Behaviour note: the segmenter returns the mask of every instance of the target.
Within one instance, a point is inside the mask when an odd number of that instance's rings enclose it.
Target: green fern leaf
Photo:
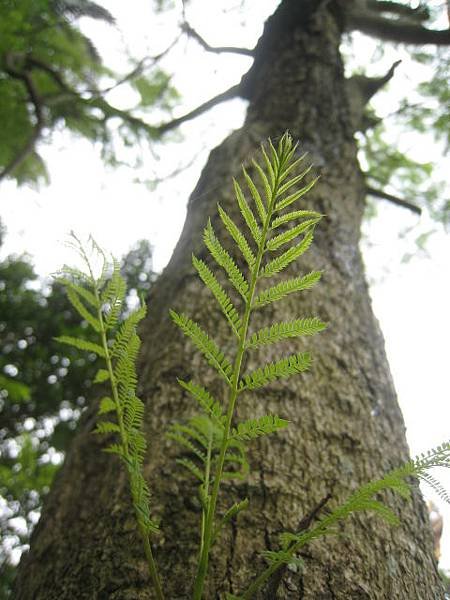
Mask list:
[[[109,397],[103,397],[100,401],[99,409],[98,414],[101,415],[114,411],[116,411],[117,408],[115,402]]]
[[[309,173],[312,168],[312,165],[308,166],[303,172],[296,176],[290,179],[284,184],[278,188],[277,193],[278,196],[282,196],[285,193],[292,187],[298,183]],[[283,199],[276,204],[274,210],[278,211],[281,210],[287,206],[285,203],[287,199]],[[313,184],[307,184],[312,187]],[[295,192],[293,195],[297,194],[299,192]],[[301,195],[303,195],[304,191]]]
[[[177,463],[185,468],[198,479],[203,483],[204,483],[204,475],[198,467],[190,460],[186,458],[180,458],[175,460]]]
[[[250,390],[262,387],[275,380],[288,377],[294,374],[306,371],[310,367],[311,361],[310,354],[306,352],[292,355],[279,361],[274,363],[270,363],[264,367],[244,376],[239,384],[240,390],[250,389]]]
[[[170,309],[170,315],[173,321],[178,325],[185,335],[189,337],[206,358],[209,364],[214,367],[230,386],[233,369],[231,364],[216,344],[211,339],[208,335],[199,325],[183,314],[179,314]]]
[[[216,261],[225,271],[230,281],[235,288],[245,300],[249,289],[248,283],[243,275],[229,254],[222,246],[215,234],[210,221],[208,221],[208,224],[204,231],[204,241],[211,254]]]
[[[103,434],[114,433],[120,433],[121,431],[119,426],[115,423],[107,421],[99,421],[96,426],[95,433]]]
[[[70,302],[75,309],[82,318],[89,323],[93,329],[97,332],[101,332],[101,326],[99,321],[85,306],[82,302],[80,298],[73,288],[67,288],[67,296]]]
[[[83,299],[91,305],[92,307],[97,309],[99,305],[98,301],[94,294],[88,289],[71,280],[66,277],[59,277],[55,280],[60,284],[67,288],[70,288]],[[89,279],[87,284],[91,286],[91,282]],[[79,279],[79,276],[76,277]]]
[[[271,229],[273,230],[289,222],[300,219],[306,218],[310,218],[321,219],[324,215],[315,211],[307,210],[296,210],[275,218],[271,223]]]
[[[243,173],[248,187],[255,203],[261,222],[265,223],[267,216],[266,210],[264,204],[258,191],[253,181],[245,169],[243,167]]]
[[[177,431],[176,426],[173,426],[172,430],[167,433],[166,437],[176,442],[187,449],[198,458],[201,462],[206,463],[207,461],[207,457],[205,453],[200,450],[189,439]]]
[[[274,211],[278,212],[286,208],[298,200],[311,190],[316,183],[320,177],[315,177],[312,181],[295,192],[287,196],[278,202],[275,206]],[[312,166],[311,166],[303,172],[299,177],[301,179],[311,170]],[[289,185],[292,183],[290,182],[284,185]]]
[[[128,352],[128,345],[132,336],[136,334],[136,329],[138,324],[146,315],[146,307],[143,303],[138,309],[134,311],[122,322],[116,335],[110,351],[112,357],[117,357]]]
[[[223,415],[221,406],[205,388],[196,384],[192,381],[188,382],[178,379],[179,385],[189,392],[194,399],[198,402],[201,407],[214,421],[218,425],[222,428],[223,426]]]
[[[246,344],[246,348],[257,348],[263,345],[271,344],[289,338],[303,336],[310,336],[324,330],[327,325],[316,317],[300,319],[287,322],[276,323],[269,327],[266,327],[252,334]]]
[[[274,168],[278,171],[277,167],[279,166],[278,159],[273,168],[272,163],[268,156],[263,144],[261,144],[261,152],[270,181],[270,188],[274,190],[276,179]]]
[[[248,508],[249,502],[248,498],[234,504],[228,509],[215,529],[212,537],[213,543],[216,541],[224,525],[230,521],[242,511]]]
[[[102,304],[104,304],[107,308],[107,312],[105,318],[105,325],[108,330],[115,327],[121,314],[126,293],[126,283],[120,273],[120,264],[117,260],[113,259],[113,271],[112,276],[101,295]]]
[[[259,176],[262,183],[266,199],[268,205],[272,197],[272,190],[270,184],[266,175],[264,171],[258,163],[254,160],[252,162]]]
[[[203,261],[198,259],[193,254],[192,259],[193,265],[196,269],[200,277],[206,286],[212,293],[218,302],[223,313],[236,336],[239,337],[240,335],[242,325],[241,320],[232,302],[214,275],[208,267]]]
[[[307,220],[288,230],[282,233],[275,236],[267,241],[266,248],[271,251],[275,251],[283,245],[290,242],[295,238],[306,231],[313,228],[321,218],[313,218]]]
[[[108,380],[109,378],[109,372],[105,369],[99,369],[94,379],[93,383],[102,383]]]
[[[289,425],[289,421],[282,419],[275,415],[266,415],[256,419],[251,419],[238,424],[237,428],[234,428],[231,433],[231,438],[244,441],[255,439],[264,435],[270,434],[286,427]]]
[[[78,349],[89,352],[92,352],[105,359],[106,354],[103,348],[99,345],[95,343],[87,341],[82,339],[69,336],[60,336],[55,338],[54,337],[55,341],[68,345],[75,347]]]
[[[124,459],[125,455],[123,446],[119,444],[111,444],[107,447],[102,449],[102,451],[108,453],[115,454],[119,456],[123,459]]]
[[[250,269],[252,269],[255,262],[255,257],[252,250],[249,245],[245,237],[241,232],[233,221],[225,211],[218,204],[218,211],[224,225],[227,230],[237,245],[245,259]]]
[[[291,263],[307,251],[313,240],[313,230],[309,230],[299,244],[290,248],[282,254],[266,264],[260,273],[260,277],[270,277],[278,273],[287,267]]]
[[[233,179],[234,186],[236,198],[242,215],[249,229],[256,244],[259,244],[260,239],[261,235],[261,231],[256,219],[246,200],[241,188],[238,182]]]
[[[318,271],[314,271],[304,276],[286,280],[261,292],[255,299],[253,303],[253,308],[259,308],[279,300],[292,293],[310,289],[321,279],[322,272]]]
[[[289,151],[289,157],[284,162],[284,167],[282,171],[279,176],[279,182],[281,183],[287,178],[289,174],[296,170],[300,163],[306,158],[308,154],[307,152],[300,156],[299,158],[292,162],[290,162],[297,149],[298,144],[294,144],[296,145]]]

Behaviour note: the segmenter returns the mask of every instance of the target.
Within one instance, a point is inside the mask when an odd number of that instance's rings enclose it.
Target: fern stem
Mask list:
[[[232,387],[228,405],[222,443],[220,449],[214,480],[212,492],[207,514],[203,547],[194,584],[193,600],[201,600],[207,572],[214,525],[215,513],[226,454],[237,397],[239,393],[239,382],[243,358],[246,350],[247,336],[253,301],[262,261],[265,251],[265,246],[279,186],[280,165],[276,172],[267,212],[259,241],[256,259],[251,272],[249,290],[245,302],[246,306],[244,314],[238,347],[233,369]]]
[[[97,314],[100,325],[100,333],[102,345],[105,355],[105,360],[107,369],[109,376],[112,394],[116,409],[116,413],[120,430],[121,441],[125,459],[129,461],[130,457],[127,437],[124,424],[117,385],[114,375],[112,363],[106,333],[98,287],[94,285],[94,292],[97,303]],[[150,576],[156,593],[157,600],[164,600],[164,596],[158,571],[151,547],[148,534],[140,524],[136,513],[136,519],[143,544]],[[92,279],[96,281],[93,276],[89,261],[88,265]]]

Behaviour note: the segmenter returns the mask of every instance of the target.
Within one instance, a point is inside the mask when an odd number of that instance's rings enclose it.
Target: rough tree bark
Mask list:
[[[306,199],[306,205],[327,215],[316,236],[316,242],[292,273],[325,270],[321,285],[260,312],[252,326],[313,314],[331,323],[329,329],[306,344],[315,358],[311,372],[271,386],[262,394],[243,400],[238,408],[240,418],[272,411],[293,422],[286,432],[253,443],[251,456],[252,472],[247,483],[226,485],[222,504],[248,496],[251,508],[226,530],[213,555],[205,598],[220,598],[227,590],[237,594],[264,564],[259,555],[264,548],[276,548],[278,531],[294,527],[329,491],[335,500],[343,500],[353,488],[407,459],[408,454],[403,423],[384,351],[383,339],[372,311],[358,244],[364,207],[364,181],[357,162],[354,129],[358,118],[348,97],[339,50],[347,3],[285,0],[267,24],[256,51],[255,62],[240,88],[250,101],[245,125],[214,150],[189,201],[187,221],[172,259],[152,291],[148,319],[142,328],[141,394],[148,406],[147,427],[150,449],[146,473],[153,489],[155,511],[161,518],[164,535],[154,542],[169,599],[188,598],[191,585],[199,518],[195,486],[172,462],[176,451],[163,435],[170,421],[189,416],[194,407],[176,383],[176,377],[201,379],[219,393],[221,389],[192,348],[169,321],[167,309],[170,304],[200,321],[224,347],[230,347],[226,325],[193,271],[190,252],[205,256],[200,237],[208,215],[214,215],[217,200],[233,213],[231,180],[267,136],[275,138],[288,128],[301,142],[322,179]],[[22,564],[15,597],[19,600],[111,599],[122,600],[151,598],[143,554],[136,534],[123,471],[112,458],[99,452],[103,442],[90,434],[94,424],[94,410],[84,417],[79,433],[50,494],[32,540],[30,552]],[[266,591],[264,598],[434,600],[444,598],[433,556],[427,513],[418,489],[409,502],[393,496],[388,500],[402,521],[396,529],[365,513],[345,524],[345,536],[314,543],[304,551],[304,572],[288,571],[277,590]],[[272,350],[251,357],[247,368],[274,358]],[[282,348],[287,354],[299,348],[297,341]]]

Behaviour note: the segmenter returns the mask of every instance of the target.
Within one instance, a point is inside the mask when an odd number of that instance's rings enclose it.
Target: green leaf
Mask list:
[[[57,277],[56,281],[67,288],[71,288],[76,293],[90,304],[92,307],[97,309],[99,307],[99,303],[97,299],[93,293],[85,287],[76,283],[72,281],[66,277]],[[76,278],[79,278],[78,274]]]
[[[259,244],[260,239],[261,235],[261,231],[259,226],[254,215],[247,202],[240,186],[238,182],[234,179],[233,179],[235,194],[241,213],[249,229],[256,244]]]
[[[180,459],[176,459],[176,463],[182,466],[186,469],[203,483],[204,481],[204,476],[200,469],[190,460],[186,458],[178,458]]]
[[[297,210],[292,212],[284,214],[274,219],[271,224],[271,229],[273,230],[280,226],[289,222],[295,220],[302,218],[315,218],[319,220],[323,215],[315,211],[307,210]]]
[[[266,264],[260,273],[260,277],[270,277],[283,270],[292,262],[302,255],[303,253],[307,251],[313,240],[313,230],[309,230],[299,244],[290,248],[282,254]]]
[[[241,320],[232,302],[214,275],[208,267],[203,261],[198,259],[193,255],[192,260],[193,264],[202,280],[217,300],[224,315],[228,321],[235,334],[239,339],[242,325]]]
[[[94,383],[102,383],[108,380],[109,378],[109,372],[105,369],[98,369],[97,373],[93,382]]]
[[[101,415],[109,412],[116,411],[116,405],[114,401],[109,397],[103,397],[100,402],[98,414]]]
[[[253,303],[253,308],[258,308],[279,300],[290,294],[301,291],[310,289],[320,280],[322,273],[321,271],[314,271],[304,276],[285,280],[276,285],[261,292],[255,299]]]
[[[254,160],[251,161],[253,165],[257,171],[263,185],[264,191],[266,198],[267,205],[269,205],[272,198],[272,190],[270,184],[266,175],[264,171],[258,163]]]
[[[185,335],[189,337],[206,358],[209,364],[214,367],[230,386],[231,384],[231,378],[233,371],[232,365],[216,344],[200,326],[184,314],[179,314],[170,309],[170,315],[174,323],[178,325]]]
[[[274,251],[281,247],[284,244],[288,243],[301,234],[313,227],[321,219],[309,219],[294,227],[272,238],[267,241],[266,248],[271,251]]]
[[[173,425],[171,429],[165,436],[181,445],[187,449],[198,458],[201,462],[205,463],[207,462],[207,458],[206,454],[202,451],[188,438],[177,430],[177,425]]]
[[[249,289],[248,283],[243,275],[229,254],[222,246],[215,234],[210,221],[208,221],[208,224],[204,231],[204,241],[211,254],[216,261],[225,271],[230,281],[235,288],[245,300]]]
[[[258,191],[253,181],[247,172],[245,168],[243,168],[243,173],[249,189],[255,203],[261,222],[265,223],[267,216],[266,210],[265,209],[264,204]]]
[[[121,434],[121,430],[119,426],[115,423],[107,421],[101,421],[97,423],[96,428],[94,432],[100,434],[117,433]]]
[[[312,164],[303,171],[303,172],[296,176],[290,179],[277,190],[277,196],[282,196],[286,192],[293,186],[300,182],[309,172],[312,168]],[[292,200],[286,205],[287,197],[277,203],[274,209],[278,211],[286,207],[289,204],[295,200]],[[290,196],[294,196],[300,192],[302,196],[307,190],[304,188],[294,193]],[[315,182],[304,187],[310,186],[309,190]]]
[[[252,250],[249,245],[245,237],[241,232],[236,225],[224,210],[218,205],[219,214],[225,227],[239,248],[247,263],[250,269],[252,269],[255,262],[255,257]]]
[[[77,293],[71,288],[67,288],[67,295],[69,300],[75,309],[84,320],[87,321],[96,332],[101,332],[101,326],[99,320],[95,316],[91,314],[81,301],[81,300]]]
[[[273,381],[281,378],[285,378],[297,373],[305,371],[310,367],[311,361],[310,354],[306,352],[292,355],[274,363],[269,363],[264,367],[260,368],[255,371],[244,376],[239,383],[240,390],[260,388]]]
[[[233,439],[244,441],[255,439],[264,435],[270,434],[286,427],[289,425],[289,421],[282,419],[275,415],[266,415],[256,419],[251,419],[238,424],[237,428],[233,428],[231,435]]]
[[[310,318],[297,319],[292,321],[277,323],[253,333],[246,343],[246,348],[257,348],[261,346],[273,343],[289,338],[303,336],[311,336],[325,329],[327,325],[315,316]]]
[[[205,388],[196,384],[192,381],[188,382],[178,379],[179,385],[189,392],[193,398],[197,401],[204,411],[214,420],[216,424],[223,428],[223,415],[221,406]]]
[[[230,521],[240,512],[244,510],[248,507],[250,499],[246,498],[239,502],[235,503],[228,509],[215,529],[212,536],[212,544],[216,541],[224,525]]]
[[[55,341],[68,345],[75,347],[78,349],[89,352],[92,352],[105,359],[106,354],[103,348],[98,344],[81,339],[70,336],[60,336],[55,338],[54,337]]]

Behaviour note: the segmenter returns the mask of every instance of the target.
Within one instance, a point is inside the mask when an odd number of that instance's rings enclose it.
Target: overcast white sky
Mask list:
[[[133,182],[134,174],[124,168],[113,172],[104,168],[95,149],[86,142],[59,133],[44,151],[53,183],[37,192],[26,188],[16,189],[12,182],[2,185],[0,213],[9,233],[0,254],[29,252],[39,273],[45,276],[72,259],[62,244],[71,228],[81,234],[92,233],[101,245],[120,257],[137,239],[148,238],[155,247],[155,268],[159,270],[166,264],[183,224],[186,201],[210,148],[219,143],[229,130],[241,126],[246,104],[236,99],[215,109],[195,122],[182,126],[185,142],[161,149],[161,160],[159,164],[143,148],[144,168],[137,176],[143,177],[151,171],[169,172],[179,164],[188,163],[194,154],[200,153],[192,168],[150,192],[143,184]],[[381,202],[378,217],[365,229],[371,245],[364,244],[374,308],[385,334],[387,351],[408,430],[408,438],[413,454],[449,439],[449,419],[450,413],[448,377],[450,327],[449,238],[439,232],[429,241],[427,258],[417,258],[403,265],[402,256],[413,247],[414,233],[405,239],[399,239],[398,234],[405,224],[412,225],[418,220],[404,210]],[[147,1],[136,2],[131,12],[128,3],[111,0],[102,2],[118,18],[118,29],[84,23],[110,64],[116,64],[126,72],[121,36],[133,45],[132,54],[139,56],[159,51],[174,38],[176,19],[172,25],[166,17],[152,18]],[[177,48],[172,64],[182,64],[174,81],[184,96],[181,113],[237,82],[250,63],[245,57],[208,57],[193,41]],[[254,0],[248,4],[252,7],[252,25],[244,24],[237,12],[221,13],[214,3],[201,2],[201,10],[195,10],[195,1],[189,13],[192,24],[213,44],[253,45],[260,33],[263,21],[275,5],[275,0]],[[450,509],[443,508],[445,523],[445,550],[441,565],[450,569]],[[421,141],[417,146],[427,158],[435,152],[431,142]],[[404,88],[413,75],[404,72],[396,87]],[[381,74],[396,59],[395,55],[377,67]],[[129,96],[116,95],[115,102],[128,102]],[[450,490],[450,477],[445,482]]]

